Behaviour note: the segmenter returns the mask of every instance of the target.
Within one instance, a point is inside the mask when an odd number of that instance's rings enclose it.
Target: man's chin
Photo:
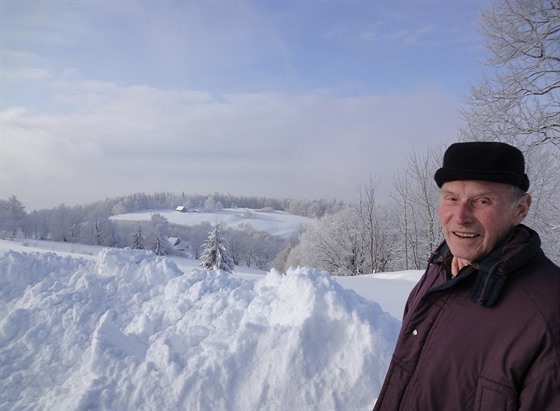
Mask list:
[[[476,260],[480,258],[480,253],[477,252],[473,250],[468,250],[463,247],[459,247],[450,245],[450,250],[452,255],[457,258],[470,262],[476,261]]]

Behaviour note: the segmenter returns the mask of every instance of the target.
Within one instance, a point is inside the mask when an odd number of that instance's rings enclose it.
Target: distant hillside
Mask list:
[[[295,215],[285,212],[268,209],[254,210],[243,208],[238,208],[234,209],[224,209],[220,211],[190,211],[184,212],[165,210],[155,210],[130,213],[116,215],[111,217],[111,220],[118,221],[150,221],[152,214],[159,214],[166,218],[170,224],[185,226],[194,226],[206,222],[213,224],[220,222],[225,224],[229,228],[233,228],[242,229],[248,226],[257,231],[262,231],[274,236],[286,239],[296,232],[300,226],[312,223],[313,219]]]

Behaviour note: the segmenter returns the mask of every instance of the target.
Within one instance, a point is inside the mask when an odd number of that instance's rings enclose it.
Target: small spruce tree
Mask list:
[[[167,250],[166,250],[164,245],[160,237],[157,237],[154,243],[154,253],[157,255],[162,256],[167,254]]]
[[[137,230],[132,236],[131,244],[130,245],[131,248],[134,249],[144,250],[144,237],[141,230],[140,225]]]
[[[201,266],[208,269],[221,270],[229,273],[233,273],[234,264],[228,246],[226,239],[224,237],[220,224],[216,224],[210,233],[206,242],[204,245],[204,250],[201,259]]]

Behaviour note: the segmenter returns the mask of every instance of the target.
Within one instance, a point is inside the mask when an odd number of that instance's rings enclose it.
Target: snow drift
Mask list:
[[[400,324],[376,304],[341,286],[327,273],[301,267],[282,274],[273,270],[259,280],[244,279],[218,271],[194,270],[184,273],[172,260],[141,251],[105,249],[95,260],[46,254],[6,251],[0,257],[0,375],[4,385],[0,393],[0,408],[13,410],[34,409],[186,409],[193,410],[244,409],[371,409],[385,374]]]

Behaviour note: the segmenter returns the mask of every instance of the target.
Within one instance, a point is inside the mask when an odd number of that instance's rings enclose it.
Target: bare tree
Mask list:
[[[479,22],[490,53],[487,63],[493,70],[470,88],[470,96],[465,99],[465,105],[460,112],[466,124],[460,131],[462,138],[466,140],[496,140],[509,142],[525,151],[527,147],[546,144],[560,149],[560,58],[560,0],[498,0],[491,9],[483,12]]]
[[[361,245],[364,249],[366,265],[362,268],[367,272],[377,272],[384,271],[388,264],[391,258],[391,250],[388,244],[388,232],[386,224],[384,224],[387,220],[382,213],[382,208],[377,203],[376,190],[379,184],[376,179],[370,176],[370,184],[358,189],[359,199],[355,209],[355,213],[357,220],[355,229],[359,236]]]
[[[397,207],[396,209],[399,216],[400,217],[397,222],[398,226],[397,230],[400,234],[400,241],[395,244],[397,248],[396,252],[402,254],[398,260],[402,261],[404,258],[404,264],[403,268],[407,270],[411,269],[412,267],[417,268],[417,264],[411,265],[414,246],[414,242],[410,241],[409,234],[412,230],[411,224],[413,209],[411,202],[411,183],[405,172],[395,176],[393,183],[393,189],[390,195]]]
[[[487,62],[492,71],[471,87],[471,93],[461,111],[466,126],[460,130],[462,140],[493,140],[507,142],[518,147],[524,152],[527,162],[527,173],[531,182],[530,190],[534,201],[527,222],[538,230],[548,255],[555,261],[560,261],[559,240],[560,232],[558,216],[559,193],[560,129],[560,0],[497,0],[492,8],[482,13],[480,23],[489,51]]]
[[[115,240],[114,236],[115,232],[115,225],[109,218],[109,214],[94,207],[85,217],[80,234],[79,242],[85,244],[91,244],[107,246],[111,246],[115,245]]]
[[[429,255],[441,241],[442,237],[437,212],[439,191],[433,179],[434,174],[441,161],[441,149],[428,147],[427,152],[422,156],[414,152],[409,156],[406,170],[395,177],[391,196],[400,211],[399,225],[401,229],[400,242],[404,251],[404,257],[407,261],[403,264],[406,268],[418,269],[422,267]]]

